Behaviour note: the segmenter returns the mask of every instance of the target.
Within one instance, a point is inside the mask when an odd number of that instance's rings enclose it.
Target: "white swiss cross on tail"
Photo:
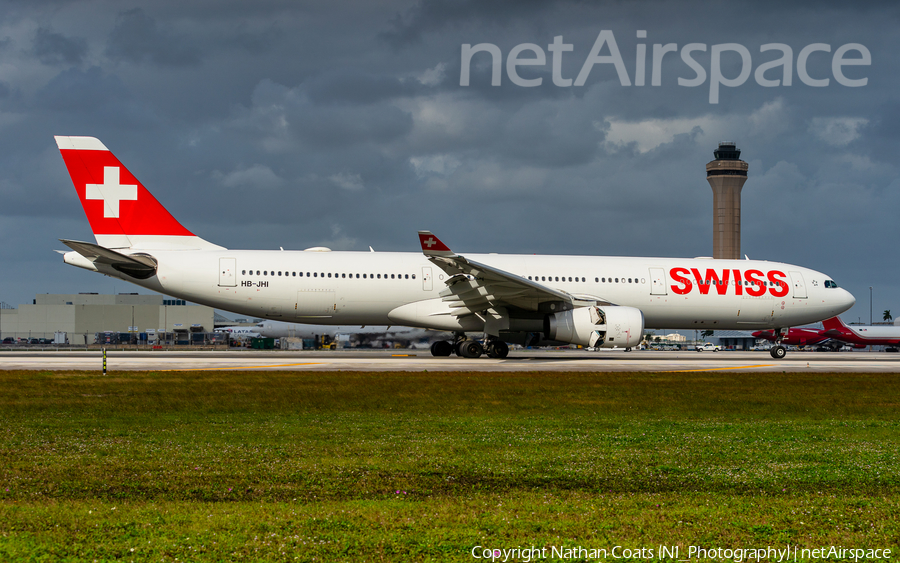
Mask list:
[[[117,218],[120,216],[119,211],[119,203],[123,200],[137,200],[138,196],[137,184],[120,184],[120,168],[115,166],[106,166],[104,169],[104,184],[86,184],[85,198],[89,200],[103,200],[104,204],[104,218]]]
[[[442,256],[447,257],[456,255],[448,247],[429,231],[418,231],[420,242],[423,252],[427,256]]]

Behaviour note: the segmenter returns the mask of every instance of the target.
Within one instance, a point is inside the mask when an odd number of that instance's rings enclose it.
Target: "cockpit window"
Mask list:
[[[835,281],[829,280],[825,280],[824,284],[825,288],[838,288],[838,286]]]

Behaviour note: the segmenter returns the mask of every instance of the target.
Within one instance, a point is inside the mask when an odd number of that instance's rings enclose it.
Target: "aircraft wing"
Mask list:
[[[126,255],[93,243],[61,239],[61,242],[94,264],[103,264],[141,279],[152,276],[156,272],[157,261],[148,255]]]
[[[453,252],[429,231],[418,231],[423,252],[428,259],[447,274],[446,288],[438,294],[453,308],[451,315],[458,316],[477,313],[499,307],[514,307],[526,310],[552,313],[592,305],[611,304],[592,296],[581,296],[562,291],[485,264],[470,260]]]

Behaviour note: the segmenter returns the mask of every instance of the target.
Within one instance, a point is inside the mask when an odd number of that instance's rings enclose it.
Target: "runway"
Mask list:
[[[229,350],[225,351],[160,351],[146,352],[110,351],[107,355],[108,372],[120,370],[159,371],[176,370],[189,371],[212,370],[364,371],[475,371],[480,372],[567,371],[678,372],[709,371],[768,372],[900,372],[900,354],[861,351],[847,352],[813,352],[791,351],[783,360],[775,360],[766,352],[702,352],[547,350],[528,350],[512,351],[507,359],[432,357],[428,350],[262,351]],[[102,357],[99,351],[18,351],[0,350],[0,370],[102,370]]]

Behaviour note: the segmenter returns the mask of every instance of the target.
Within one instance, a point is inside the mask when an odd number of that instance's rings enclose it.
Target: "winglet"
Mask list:
[[[424,255],[428,256],[451,257],[457,256],[448,247],[429,231],[418,231],[420,242]]]

